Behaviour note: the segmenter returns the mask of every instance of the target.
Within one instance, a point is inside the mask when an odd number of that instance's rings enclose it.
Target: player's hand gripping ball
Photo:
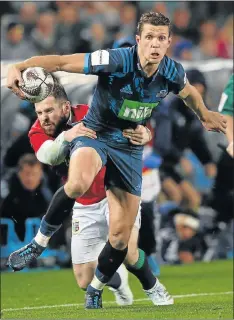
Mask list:
[[[23,92],[25,94],[26,100],[27,100],[33,103],[37,103],[43,100],[48,96],[49,96],[53,89],[54,85],[54,80],[51,74],[44,69],[40,67],[31,67],[33,68],[28,68],[22,72],[22,76],[24,83],[24,85],[19,87]]]

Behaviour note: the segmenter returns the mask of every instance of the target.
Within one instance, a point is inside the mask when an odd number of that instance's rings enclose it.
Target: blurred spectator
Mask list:
[[[191,41],[196,42],[198,37],[198,33],[196,29],[192,27],[191,22],[191,15],[190,11],[187,8],[184,7],[180,8],[176,8],[173,14],[172,25],[173,23],[172,29],[172,33],[181,37],[187,39]]]
[[[38,15],[37,6],[35,2],[23,2],[23,4],[20,9],[19,14],[19,19],[22,24],[23,24],[25,32],[25,36],[28,37],[29,37],[32,31],[36,24],[37,18],[38,20]]]
[[[166,263],[172,264],[185,263],[193,263],[191,262],[202,260],[208,248],[208,246],[205,241],[203,234],[199,232],[200,222],[199,216],[191,210],[183,210],[179,207],[169,211],[167,215],[162,217],[161,223],[161,227],[159,231],[158,238],[158,251],[160,254],[162,260]]]
[[[103,24],[101,23],[92,23],[90,27],[90,36],[89,40],[90,46],[90,52],[95,51],[101,49],[110,48],[112,43],[108,36],[108,34],[104,28]]]
[[[98,10],[98,11],[103,13],[103,19],[102,21],[105,27],[111,34],[115,34],[119,29],[120,23],[120,14],[119,14],[123,5],[123,1],[114,1],[112,2],[95,2],[95,5]]]
[[[152,11],[158,12],[161,13],[166,16],[169,16],[168,12],[167,3],[163,2],[156,2],[154,6],[152,7]]]
[[[40,55],[47,54],[55,54],[56,52],[55,46],[56,42],[56,36],[55,31],[56,19],[54,14],[52,11],[48,12],[41,13],[38,18],[36,26],[33,30],[31,34],[31,40],[32,42],[39,52]]]
[[[103,12],[99,12],[98,8],[95,4],[95,2],[85,2],[84,5],[79,8],[79,14],[81,23],[86,27],[89,28],[89,26],[93,23],[98,22],[102,22],[103,18]]]
[[[204,166],[207,175],[212,178],[216,175],[216,167],[213,162],[213,158],[204,135],[204,130],[200,122],[194,112],[187,107],[180,98],[174,98],[170,101],[165,102],[159,106],[158,110],[155,114],[156,124],[156,129],[154,145],[155,149],[163,158],[163,162],[160,168],[163,189],[169,199],[175,201],[178,205],[182,205],[197,211],[201,203],[201,195],[187,179],[193,172],[193,167],[191,163],[183,154],[186,149],[191,149]],[[191,84],[193,84],[205,99],[207,87],[204,75],[199,71],[195,69],[187,72],[187,76]],[[181,168],[182,172],[178,169]]]
[[[82,39],[77,43],[76,52],[92,52],[101,49],[111,48],[112,46],[112,42],[108,34],[105,30],[103,24],[98,22],[95,22],[90,25],[89,29],[86,29],[86,40]]]
[[[64,5],[59,7],[57,18],[56,41],[56,46],[58,54],[68,54],[77,52],[81,51],[76,47],[81,46],[81,36],[83,25],[79,21],[79,15],[74,6],[70,5]]]
[[[217,44],[216,39],[210,39],[212,38],[205,39],[204,37],[199,43],[199,44],[200,45],[193,49],[192,55],[193,59],[194,60],[198,61],[202,60],[206,60],[214,58],[218,57],[217,56]]]
[[[191,41],[182,39],[184,40],[179,40],[175,45],[173,49],[173,56],[175,59],[191,61],[193,57],[192,51],[193,47],[193,43]]]
[[[192,56],[193,60],[205,60],[217,57],[217,27],[215,21],[209,20],[205,20],[207,21],[202,22],[200,26],[200,39],[199,43],[192,51]]]
[[[25,234],[25,220],[30,217],[42,217],[45,212],[52,197],[52,193],[47,184],[43,176],[43,170],[41,164],[33,154],[25,154],[19,159],[18,166],[18,172],[13,174],[10,178],[8,182],[9,193],[3,201],[1,207],[1,216],[12,219],[15,224],[15,230],[20,240],[23,241]]]
[[[125,36],[131,36],[135,35],[136,31],[137,13],[136,8],[134,5],[127,3],[126,3],[121,7],[120,18],[120,27],[119,34],[124,37]]]
[[[37,55],[38,53],[36,49],[31,42],[27,41],[24,37],[24,29],[23,25],[17,22],[11,22],[7,27],[6,35],[5,36],[2,40],[1,47],[1,59],[10,60],[16,60],[29,58],[29,57]]]
[[[202,39],[212,39],[216,37],[218,31],[216,23],[214,20],[204,20],[200,25],[200,35]]]
[[[217,56],[221,58],[233,58],[233,16],[230,16],[227,20],[224,25],[221,29],[219,33],[219,35],[217,43]]]
[[[34,3],[36,4],[37,8],[38,11],[42,11],[48,9],[50,6],[50,1],[35,1]],[[11,1],[10,4],[12,8],[15,12],[19,12],[21,8],[25,5],[25,1]]]

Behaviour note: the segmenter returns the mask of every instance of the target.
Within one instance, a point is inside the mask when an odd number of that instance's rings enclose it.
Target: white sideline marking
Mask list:
[[[69,304],[51,305],[39,306],[29,307],[17,308],[13,308],[3,309],[2,312],[16,311],[25,310],[34,310],[45,309],[61,307],[75,307],[84,306],[84,303],[80,303],[78,304]],[[207,296],[224,295],[233,294],[233,292],[231,291],[226,291],[228,292],[224,292],[204,293],[196,293],[180,295],[174,295],[173,298],[184,298],[200,296]],[[140,299],[135,299],[134,302],[138,302],[145,301],[149,300],[149,298],[142,298]],[[116,302],[114,301],[103,301],[103,304],[109,305],[110,304],[116,304]]]

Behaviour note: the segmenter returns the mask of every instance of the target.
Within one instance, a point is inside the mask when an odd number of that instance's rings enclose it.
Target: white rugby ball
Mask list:
[[[22,73],[22,77],[24,82],[24,85],[19,87],[23,92],[24,93],[27,100],[33,103],[37,103],[45,99],[52,92],[54,85],[54,80],[51,74],[44,69],[40,67],[31,67],[33,68],[29,68],[25,69]]]

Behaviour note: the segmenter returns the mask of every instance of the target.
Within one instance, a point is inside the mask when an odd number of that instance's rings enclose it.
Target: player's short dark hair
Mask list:
[[[138,23],[137,30],[137,32],[140,36],[143,29],[143,25],[146,24],[150,24],[156,26],[168,26],[169,30],[169,37],[171,34],[171,28],[172,28],[171,24],[170,19],[165,16],[161,13],[151,11],[143,14],[142,14]]]
[[[51,96],[52,96],[57,100],[63,100],[68,101],[68,97],[66,92],[63,86],[60,82],[58,78],[53,75],[54,82],[54,86],[53,90],[50,95]]]
[[[41,164],[34,154],[28,153],[27,153],[23,155],[19,158],[18,165],[18,170],[21,171],[24,167],[26,165],[30,166],[34,166],[39,164],[41,167]]]

